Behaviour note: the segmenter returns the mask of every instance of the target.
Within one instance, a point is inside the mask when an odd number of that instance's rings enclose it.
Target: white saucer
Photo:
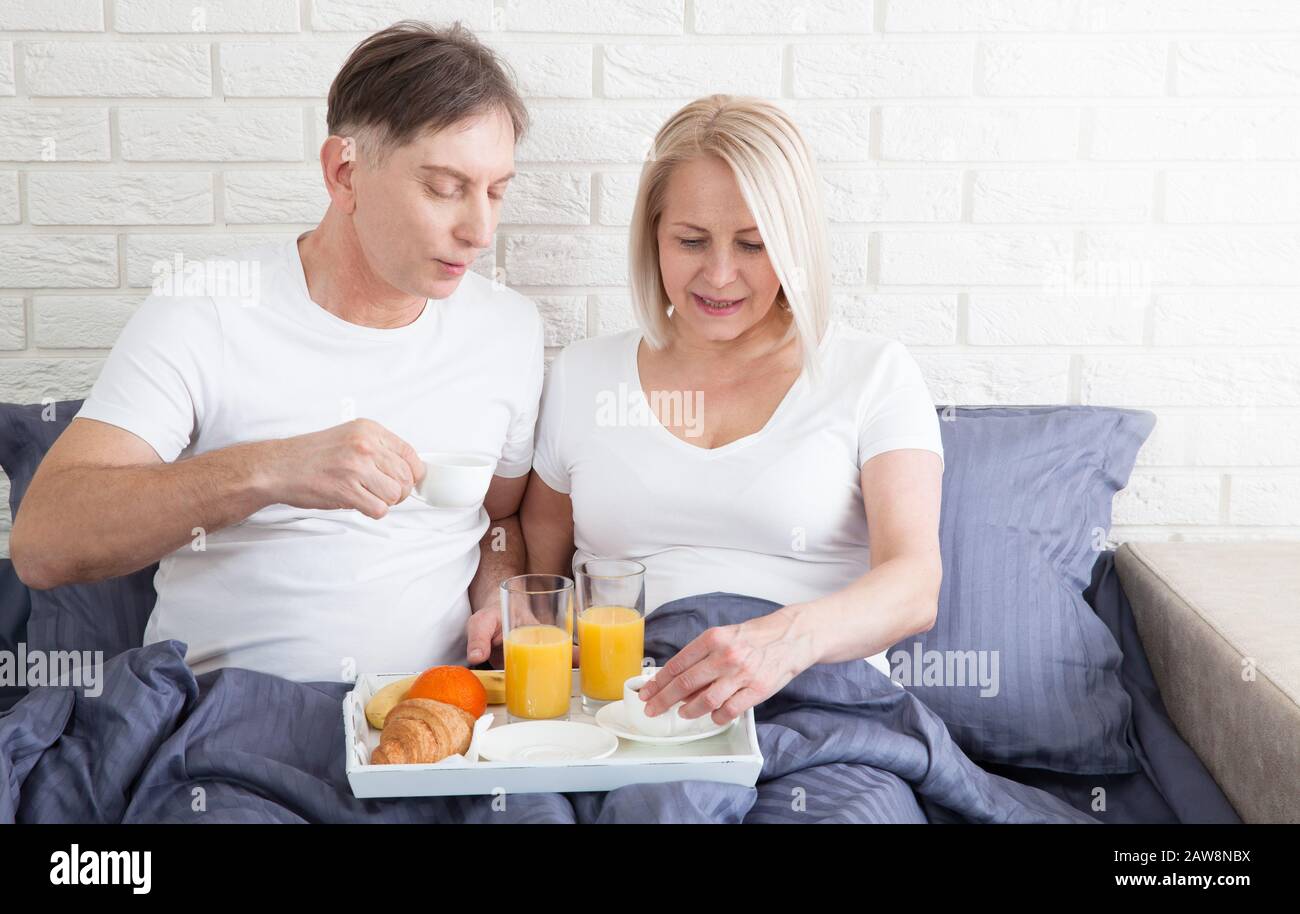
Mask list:
[[[632,729],[627,722],[623,708],[624,700],[618,700],[605,705],[597,711],[595,718],[599,726],[621,738],[649,744],[668,745],[689,742],[713,736],[725,731],[736,723],[736,719],[721,725],[715,724],[708,715],[694,720],[698,723],[698,729],[693,729],[686,733],[669,736],[654,736],[641,733]]]
[[[490,729],[480,737],[478,751],[481,758],[491,761],[516,762],[570,762],[605,758],[617,750],[619,742],[615,736],[591,724],[559,720],[543,720],[512,723]]]

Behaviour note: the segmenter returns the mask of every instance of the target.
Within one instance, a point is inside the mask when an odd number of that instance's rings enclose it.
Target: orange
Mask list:
[[[477,718],[486,712],[487,704],[487,693],[480,679],[471,671],[464,667],[450,665],[430,668],[419,675],[406,694],[405,699],[420,698],[436,700],[459,707]]]

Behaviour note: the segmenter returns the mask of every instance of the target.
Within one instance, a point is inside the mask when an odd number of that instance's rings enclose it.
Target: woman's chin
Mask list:
[[[675,323],[680,313],[680,323],[686,325],[687,332],[695,338],[711,342],[728,342],[739,338],[750,332],[767,317],[771,315],[771,309],[757,314],[747,301],[744,307],[733,313],[721,315],[697,313],[686,314],[683,309],[674,309]]]
[[[713,342],[726,342],[736,339],[752,326],[752,321],[747,319],[743,311],[734,315],[724,317],[702,316],[690,321],[689,331],[699,338]]]

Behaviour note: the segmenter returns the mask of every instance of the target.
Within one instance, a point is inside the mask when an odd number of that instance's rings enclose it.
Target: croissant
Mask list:
[[[389,712],[382,732],[380,745],[372,752],[370,764],[425,764],[439,761],[451,755],[465,753],[469,747],[476,717],[459,707],[431,699],[414,698],[401,701]]]

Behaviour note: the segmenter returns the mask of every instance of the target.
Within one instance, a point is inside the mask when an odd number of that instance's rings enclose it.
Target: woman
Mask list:
[[[666,663],[643,693],[652,716],[683,700],[682,715],[726,723],[768,698],[810,665],[867,657],[887,674],[883,653],[890,645],[933,626],[941,577],[938,532],[943,454],[936,412],[916,363],[898,342],[830,322],[826,229],[813,159],[797,128],[780,109],[756,99],[713,96],[686,105],[661,128],[641,176],[631,232],[630,267],[638,330],[576,342],[553,361],[543,396],[533,468],[521,513],[530,571],[571,574],[572,562],[597,557],[635,558],[646,565],[646,610],[681,597],[722,590],[778,601],[783,608],[740,624],[709,628]]]

